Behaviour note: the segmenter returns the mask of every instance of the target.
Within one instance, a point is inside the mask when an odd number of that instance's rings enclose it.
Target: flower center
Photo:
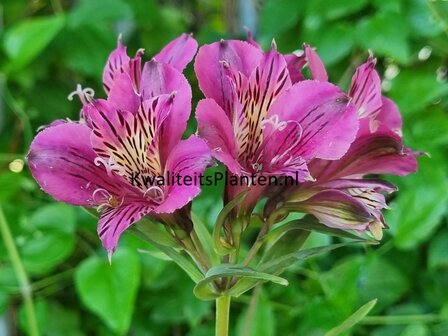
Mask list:
[[[94,203],[98,205],[97,210],[98,212],[102,213],[106,211],[107,209],[116,208],[120,207],[123,203],[124,202],[124,198],[123,196],[120,200],[116,196],[112,195],[106,190],[102,188],[98,188],[93,192],[92,197]]]

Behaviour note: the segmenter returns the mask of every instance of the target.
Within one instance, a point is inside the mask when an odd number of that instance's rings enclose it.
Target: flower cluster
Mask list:
[[[270,51],[265,51],[254,41],[223,40],[199,48],[192,36],[184,34],[171,42],[158,54],[142,65],[143,50],[138,50],[133,58],[129,57],[120,39],[104,67],[103,84],[107,99],[96,99],[92,90],[79,87],[68,98],[78,95],[83,105],[79,121],[56,121],[39,133],[33,141],[28,156],[31,172],[43,190],[59,201],[85,207],[95,207],[99,213],[98,233],[105,249],[111,254],[116,248],[120,234],[146,215],[173,228],[176,224],[188,234],[192,229],[189,219],[190,202],[200,193],[198,184],[148,185],[146,177],[165,176],[169,173],[191,176],[201,174],[215,159],[225,165],[231,175],[291,177],[298,179],[298,185],[270,186],[239,185],[226,187],[224,197],[225,205],[244,192],[245,196],[233,210],[226,223],[228,229],[239,218],[249,218],[260,199],[267,198],[261,218],[279,220],[290,212],[310,213],[327,226],[348,230],[367,231],[380,240],[385,223],[381,210],[387,207],[384,194],[394,191],[394,185],[376,178],[364,178],[373,174],[405,175],[418,169],[415,158],[418,154],[403,146],[401,135],[401,118],[395,103],[381,95],[381,86],[373,55],[355,71],[348,93],[328,81],[327,70],[312,47],[304,45],[302,54],[280,54],[273,43]],[[198,134],[182,140],[191,111],[191,87],[182,72],[195,56],[194,67],[200,88],[205,97],[196,105]],[[312,77],[306,78],[305,67]]]

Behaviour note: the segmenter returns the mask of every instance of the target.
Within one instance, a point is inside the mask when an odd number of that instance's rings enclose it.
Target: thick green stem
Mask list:
[[[228,336],[229,324],[229,316],[231,297],[229,296],[220,296],[216,301],[216,331],[215,336]]]
[[[4,215],[0,205],[0,231],[2,234],[4,243],[12,265],[16,274],[20,287],[25,306],[25,311],[28,329],[30,336],[38,336],[39,334],[35,312],[31,289],[29,281],[15,244]]]

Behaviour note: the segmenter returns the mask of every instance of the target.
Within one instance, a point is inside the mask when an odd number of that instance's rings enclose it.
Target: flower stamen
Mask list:
[[[67,98],[69,101],[73,101],[74,97],[74,96],[78,96],[80,100],[83,105],[87,105],[93,101],[93,99],[95,92],[92,88],[85,88],[83,89],[81,85],[77,83],[76,90],[70,93]]]

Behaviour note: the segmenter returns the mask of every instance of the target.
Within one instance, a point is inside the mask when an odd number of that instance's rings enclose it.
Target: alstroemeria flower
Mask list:
[[[104,71],[104,87],[108,96],[107,100],[93,98],[90,90],[76,90],[84,104],[81,122],[55,123],[40,132],[32,142],[28,157],[31,172],[43,190],[59,201],[79,206],[96,207],[101,214],[98,226],[98,233],[105,249],[111,254],[116,248],[118,240],[123,231],[144,216],[171,213],[185,206],[200,192],[199,186],[174,183],[159,183],[154,179],[159,177],[170,178],[174,175],[187,176],[202,173],[209,161],[209,150],[204,141],[194,136],[181,140],[191,108],[191,89],[186,79],[180,72],[195,54],[197,44],[189,35],[183,35],[169,44],[165,49],[141,69],[141,50],[132,60],[127,56],[125,48],[120,41],[118,47],[110,56]]]
[[[360,127],[355,140],[348,151],[341,159],[334,161],[315,159],[309,165],[310,173],[318,180],[313,183],[305,183],[295,190],[291,190],[287,207],[313,214],[324,224],[333,227],[363,231],[367,229],[379,240],[382,236],[382,228],[388,227],[380,210],[388,207],[383,194],[392,192],[396,189],[386,181],[362,179],[368,174],[383,174],[406,175],[417,170],[416,156],[420,154],[404,147],[401,136],[402,119],[397,107],[390,99],[382,96],[380,78],[375,69],[375,60],[371,55],[367,62],[358,67],[355,73],[348,93],[356,107],[360,121]],[[319,63],[317,54],[312,54],[313,63]],[[310,67],[311,76],[316,76],[315,68]],[[319,67],[318,76],[322,76],[323,70]]]
[[[277,52],[274,46],[268,53],[249,43],[240,41],[222,41],[201,47],[195,60],[195,71],[199,81],[199,86],[207,98],[199,102],[196,114],[199,132],[213,151],[213,155],[227,166],[230,172],[239,175],[249,174],[284,175],[296,177],[296,171],[301,182],[314,179],[307,166],[308,162],[316,158],[331,160],[339,159],[346,153],[358,130],[358,122],[355,108],[349,101],[349,97],[333,84],[315,81],[306,81],[292,82],[287,58]]]

